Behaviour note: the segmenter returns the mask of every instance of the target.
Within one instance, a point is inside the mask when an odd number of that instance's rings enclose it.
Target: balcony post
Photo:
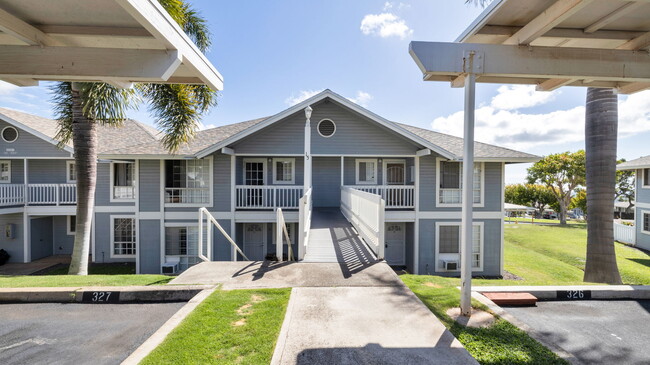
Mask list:
[[[304,191],[305,193],[311,188],[312,184],[312,169],[311,146],[311,131],[310,118],[313,110],[309,105],[305,110],[306,121],[305,125],[304,134]]]
[[[24,178],[24,182],[23,180],[24,185],[23,202],[24,205],[27,205],[28,199],[28,159],[25,158],[23,162],[24,166],[23,165]]]

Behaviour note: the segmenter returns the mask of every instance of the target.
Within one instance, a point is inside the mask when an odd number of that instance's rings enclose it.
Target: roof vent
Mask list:
[[[18,132],[17,129],[11,126],[8,126],[3,129],[1,133],[2,137],[3,140],[8,143],[12,143],[17,140],[18,136]]]
[[[317,128],[320,135],[326,138],[328,138],[334,135],[336,131],[336,126],[332,120],[326,119],[324,119],[319,122]]]

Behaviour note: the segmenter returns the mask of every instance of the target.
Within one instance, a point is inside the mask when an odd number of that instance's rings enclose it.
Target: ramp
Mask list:
[[[303,262],[338,263],[344,263],[349,265],[367,265],[377,262],[376,258],[372,252],[366,245],[349,221],[345,218],[338,208],[315,208],[312,213],[312,219],[309,242]]]

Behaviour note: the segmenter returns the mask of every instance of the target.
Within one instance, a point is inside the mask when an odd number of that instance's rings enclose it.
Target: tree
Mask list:
[[[584,281],[614,284],[622,283],[618,269],[615,252],[613,229],[614,198],[616,194],[616,163],[618,116],[618,101],[614,89],[587,88],[585,125],[587,205],[589,216],[587,227],[587,250]]]
[[[538,218],[542,216],[546,207],[551,205],[557,201],[551,190],[547,186],[536,184],[512,184],[505,187],[505,201],[509,203],[528,206],[536,208]]]
[[[73,251],[69,274],[87,275],[91,227],[96,181],[97,147],[97,125],[121,126],[126,118],[126,111],[136,106],[143,98],[149,102],[149,110],[154,116],[156,124],[163,133],[162,143],[172,154],[190,140],[198,129],[201,116],[212,106],[216,104],[216,92],[203,85],[137,84],[133,89],[122,90],[105,83],[75,82],[56,83],[51,90],[55,113],[58,120],[58,131],[57,138],[62,145],[72,140],[76,167],[77,189],[76,231]],[[181,0],[157,0],[195,43],[201,51],[206,51],[210,44],[209,32],[205,21],[197,13]]]
[[[560,224],[565,225],[567,213],[574,191],[577,187],[585,184],[585,151],[581,150],[574,153],[567,152],[548,155],[536,163],[528,169],[528,175],[527,179],[530,184],[539,183],[543,184],[549,188],[553,194],[559,206],[559,212]]]
[[[615,192],[616,200],[623,201],[629,202],[628,209],[634,207],[636,182],[635,179],[635,172],[632,170],[620,170],[616,172],[616,187]],[[619,164],[627,161],[624,158],[616,162]]]
[[[572,209],[578,208],[582,210],[585,214],[586,216],[587,212],[587,195],[586,190],[581,188],[577,188],[574,196],[571,201],[569,208]]]

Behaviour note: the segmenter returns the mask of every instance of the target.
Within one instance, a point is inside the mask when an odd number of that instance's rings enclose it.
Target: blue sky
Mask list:
[[[208,20],[213,36],[213,45],[207,56],[225,77],[225,87],[218,104],[203,121],[206,126],[216,126],[274,114],[313,93],[328,88],[361,104],[376,113],[392,120],[458,135],[462,134],[463,93],[461,89],[451,89],[447,83],[423,82],[419,71],[408,53],[408,43],[412,40],[453,41],[482,10],[474,6],[466,5],[463,0],[430,1],[422,0],[395,2],[360,0],[314,0],[236,1],[190,0],[191,4]],[[583,136],[585,89],[566,87],[551,93],[536,93],[529,87],[516,87],[482,84],[477,89],[477,140],[513,148],[540,155],[584,148]],[[619,156],[629,159],[650,154],[650,92],[644,92],[628,97],[620,96]],[[0,105],[51,117],[46,86],[44,82],[41,87],[17,88],[7,84],[0,84]],[[521,182],[525,177],[525,165],[509,166],[506,173],[507,182]],[[145,106],[131,113],[132,118],[151,123]]]

